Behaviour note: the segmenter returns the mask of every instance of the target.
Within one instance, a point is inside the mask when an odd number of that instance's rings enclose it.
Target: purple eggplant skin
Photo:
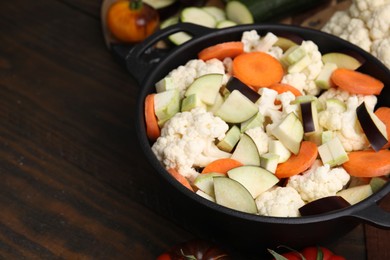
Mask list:
[[[364,132],[367,138],[370,143],[372,148],[376,151],[379,151],[388,141],[384,135],[380,132],[377,126],[371,117],[364,102],[358,106],[356,110],[357,116],[357,117]]]
[[[329,212],[335,210],[342,209],[351,205],[350,203],[340,196],[329,196],[327,197],[321,198],[310,202],[299,208],[299,212],[300,212],[302,216],[307,216],[320,214]]]
[[[255,102],[260,98],[260,94],[259,94],[237,78],[235,77],[231,77],[227,83],[226,86],[226,87],[231,93],[233,90],[237,90],[240,92],[253,102]]]
[[[305,134],[306,133],[312,132],[316,130],[315,127],[315,125],[313,119],[313,114],[311,101],[307,102],[302,102],[300,105],[301,109],[302,121]]]

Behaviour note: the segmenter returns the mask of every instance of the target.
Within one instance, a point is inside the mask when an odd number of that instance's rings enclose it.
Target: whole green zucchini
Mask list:
[[[275,21],[281,18],[299,13],[310,9],[330,1],[328,0],[234,0],[244,4],[252,14],[255,22]]]

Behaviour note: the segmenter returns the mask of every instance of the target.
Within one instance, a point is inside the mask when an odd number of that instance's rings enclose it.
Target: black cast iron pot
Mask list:
[[[240,40],[243,32],[254,29],[261,35],[270,31],[277,35],[294,34],[304,39],[314,41],[319,47],[321,53],[348,50],[357,53],[366,60],[363,66],[358,70],[374,76],[385,83],[385,87],[378,99],[378,106],[390,106],[390,72],[385,66],[372,56],[361,49],[337,37],[314,30],[279,24],[265,24],[245,25],[218,30],[201,27],[191,24],[179,24],[158,32],[125,54],[125,63],[129,72],[139,82],[141,89],[138,97],[136,129],[142,149],[155,171],[167,183],[170,199],[169,203],[175,204],[175,217],[186,227],[196,234],[204,234],[244,250],[254,251],[279,245],[286,245],[297,248],[309,245],[327,242],[341,237],[361,223],[366,223],[381,228],[390,229],[390,214],[379,207],[378,203],[390,192],[390,183],[386,184],[381,190],[359,203],[344,209],[314,216],[293,218],[268,217],[249,214],[229,209],[206,200],[187,189],[170,176],[153,154],[150,143],[145,133],[144,110],[144,100],[147,94],[155,91],[154,84],[165,76],[173,69],[196,57],[197,53],[202,49],[211,45],[227,41]],[[176,32],[185,31],[194,36],[192,40],[178,47],[170,49],[168,53],[162,53],[154,48],[155,43]]]

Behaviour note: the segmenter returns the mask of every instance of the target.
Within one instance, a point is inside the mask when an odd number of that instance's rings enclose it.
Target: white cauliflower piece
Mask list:
[[[390,19],[389,15],[390,11],[390,4],[386,4],[388,5],[384,5],[372,12],[370,17],[367,22],[367,27],[368,27],[370,31],[370,35],[373,40],[384,39],[390,35]]]
[[[296,98],[295,96],[292,92],[288,91],[286,92],[284,92],[278,95],[276,99],[280,101],[282,106],[282,115],[283,117],[286,116],[292,112],[298,115],[298,111],[299,107],[298,104],[292,104],[292,100],[293,102]]]
[[[282,78],[282,83],[286,83],[291,85],[295,87],[300,91],[305,94],[318,95],[321,89],[315,84],[315,80],[321,71],[323,64],[322,59],[322,55],[317,46],[313,41],[307,40],[309,41],[302,41],[301,46],[304,49],[310,60],[309,65],[300,72],[288,73]]]
[[[212,161],[219,158],[226,158],[232,155],[222,151],[217,148],[214,142],[216,139],[221,140],[224,136],[229,127],[223,120],[202,108],[198,107],[190,111],[178,113],[165,123],[164,127],[161,130],[161,135],[152,146],[152,150],[159,161],[163,164],[166,169],[172,168],[176,168],[180,174],[192,181],[194,180],[199,173],[193,167],[203,167]]]
[[[274,44],[278,41],[278,37],[274,34],[270,32],[269,32],[261,38],[260,39],[258,43],[255,47],[255,51],[262,52],[268,52]]]
[[[374,95],[359,95],[351,94],[346,91],[339,89],[331,88],[323,93],[318,99],[319,101],[325,109],[319,112],[318,115],[319,125],[325,129],[334,131],[339,138],[345,150],[350,151],[360,150],[368,147],[368,142],[358,122],[356,113],[356,109],[361,103],[365,102],[368,109],[373,111],[377,101],[377,97]],[[346,110],[342,111],[333,109],[333,110],[326,107],[326,100],[334,98],[338,99],[346,104]]]
[[[318,97],[318,101],[320,102],[322,107],[325,107],[326,105],[326,100],[329,99],[338,99],[343,102],[344,102],[350,97],[350,93],[346,91],[339,88],[330,88],[324,92]]]
[[[264,154],[268,152],[268,143],[270,138],[261,126],[257,127],[251,128],[245,131],[245,133],[249,135],[255,143],[257,147],[259,154],[260,155]]]
[[[353,18],[352,18],[349,23],[344,30],[339,36],[339,37],[348,41],[360,47],[365,50],[365,51],[370,52],[370,50],[372,42],[370,36],[370,32],[367,28],[365,24],[361,19]]]
[[[258,91],[259,95],[260,93],[260,97],[256,102],[257,106],[258,104],[259,111],[263,116],[267,117],[267,116],[271,118],[273,122],[274,120],[275,119],[281,119],[276,115],[280,113],[279,109],[282,107],[279,105],[275,105],[275,101],[278,95],[278,92],[272,89],[266,88],[260,88]]]
[[[281,217],[300,217],[299,208],[305,204],[298,192],[294,188],[290,187],[276,187],[260,194],[256,199],[256,204],[260,215],[268,216]]]
[[[336,11],[325,25],[323,26],[322,31],[332,34],[337,36],[342,34],[350,22],[351,18],[348,12],[346,11]]]
[[[318,98],[318,100],[320,103],[322,107],[326,107],[326,100],[329,99],[334,99],[332,98],[338,99],[343,102],[346,103],[349,98],[353,96],[357,98],[359,106],[362,102],[366,102],[366,104],[368,108],[373,110],[377,102],[377,97],[374,95],[361,95],[351,94],[347,91],[343,90],[339,88],[331,88],[321,94]]]
[[[269,32],[265,35],[262,37],[258,34],[256,30],[253,30],[249,31],[245,31],[242,36],[241,41],[243,43],[244,47],[244,52],[255,52],[253,51],[261,52],[265,52],[275,57],[278,57],[282,54],[279,52],[283,50],[274,46],[273,45],[278,41],[278,37],[274,34],[270,32]]]
[[[390,68],[390,36],[382,40],[375,40],[371,46],[372,54],[380,60],[389,68]]]
[[[335,35],[360,47],[365,50],[369,52],[372,42],[370,37],[370,33],[364,21],[358,17],[351,17],[347,11],[337,11],[324,26],[322,29],[322,31]]]
[[[258,92],[261,96],[256,103],[259,107],[259,111],[267,120],[271,122],[266,125],[265,132],[270,136],[272,136],[272,129],[286,116],[291,112],[298,113],[298,104],[291,104],[292,101],[295,100],[295,95],[290,91],[279,94],[274,90],[267,88],[260,88]],[[279,105],[275,105],[275,100],[279,100],[281,104]]]
[[[352,3],[352,4],[356,6],[359,11],[372,11],[379,7],[388,3],[390,3],[390,0],[353,0]]]
[[[318,113],[318,121],[320,126],[328,130],[334,131],[338,131],[341,130],[342,126],[342,120],[343,116],[341,115],[344,113],[338,110],[331,110],[327,109]]]
[[[346,102],[347,106],[347,110],[343,113],[342,118],[342,125],[341,130],[336,133],[342,144],[344,148],[347,152],[351,151],[362,150],[368,148],[369,144],[367,139],[357,119],[356,109],[360,104],[358,97],[356,95],[350,97]]]
[[[371,53],[380,60],[388,67],[390,67],[390,62],[388,49],[389,45],[388,40],[390,36],[390,19],[388,15],[390,11],[390,0],[353,0],[352,3],[348,9],[344,11],[338,11],[334,13],[327,23],[323,26],[322,31],[338,36],[360,47],[366,51]]]
[[[222,84],[226,84],[228,80],[228,76],[225,73],[225,67],[223,62],[215,58],[213,59],[207,60],[204,65],[201,62],[197,67],[197,77],[203,76],[203,75],[215,73],[219,74],[223,74],[223,77]]]
[[[330,168],[329,164],[322,165],[321,160],[316,160],[314,164],[305,172],[301,175],[295,175],[289,178],[288,182],[286,186],[293,188],[299,193],[301,197],[304,201],[308,202],[325,197],[330,196],[334,196],[339,191],[349,182],[350,176],[342,167]]]
[[[296,88],[302,93],[304,92],[304,88],[306,87],[306,83],[307,77],[304,73],[298,72],[300,73],[291,73],[284,75],[281,82],[287,84],[288,84]]]
[[[310,58],[311,62],[304,72],[307,76],[309,80],[313,80],[317,77],[321,70],[323,65],[322,60],[322,55],[318,48],[318,47],[313,41],[307,40],[309,41],[304,41],[301,43],[301,47],[303,47],[307,54]]]
[[[223,60],[223,64],[225,68],[225,73],[229,79],[233,74],[233,59],[229,57],[228,57]]]
[[[277,46],[274,46],[270,48],[266,53],[272,56],[278,60],[280,60],[283,55],[283,49]]]
[[[254,51],[260,40],[260,36],[258,34],[256,30],[250,30],[252,31],[247,31],[243,32],[241,39],[241,41],[243,44],[244,53],[245,52],[250,52]]]
[[[261,96],[256,102],[257,106],[258,104],[259,112],[265,117],[263,118],[268,118],[269,122],[273,122],[266,125],[266,133],[270,133],[272,128],[279,122],[282,120],[283,113],[280,111],[281,105],[275,105],[275,101],[278,95],[278,92],[274,90],[267,88],[261,88],[257,91]]]
[[[193,59],[188,61],[185,65],[182,65],[171,71],[168,74],[165,78],[169,78],[171,81],[173,86],[179,90],[181,98],[183,97],[186,90],[193,82],[197,78],[203,75],[214,73],[224,74],[223,81],[224,85],[228,80],[228,75],[225,74],[225,67],[222,61],[215,59],[211,59],[206,61],[206,62],[199,59]],[[156,83],[156,89],[160,87],[158,86],[164,83],[163,79]]]

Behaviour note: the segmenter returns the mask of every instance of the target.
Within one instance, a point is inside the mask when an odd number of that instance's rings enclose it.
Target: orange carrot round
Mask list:
[[[372,95],[379,95],[384,86],[383,82],[371,76],[354,70],[343,68],[338,68],[331,74],[331,81],[338,87],[353,94]]]
[[[206,173],[215,172],[221,173],[227,175],[227,172],[232,169],[243,165],[242,163],[234,159],[228,158],[222,158],[214,161],[207,165],[202,171],[202,173]]]
[[[240,54],[244,51],[243,47],[243,43],[238,41],[234,41],[230,42],[225,42],[208,47],[202,50],[198,53],[198,58],[205,61],[215,58],[221,60],[228,57],[233,58]]]
[[[281,64],[277,59],[270,55],[266,53],[262,52],[251,52],[238,55],[233,61],[233,75],[239,79],[246,84],[252,86],[256,91],[262,87],[268,87],[276,83],[280,82],[284,74],[283,68]]]
[[[303,172],[309,168],[313,164],[316,159],[318,155],[318,151],[317,146],[315,143],[308,141],[302,141],[300,149],[298,155],[292,154],[286,162],[278,164],[275,174],[278,178],[286,178]]]
[[[380,107],[374,112],[377,117],[386,125],[387,137],[389,141],[388,142],[383,148],[389,148],[390,146],[390,107]]]
[[[192,191],[194,191],[188,180],[182,175],[174,168],[171,168],[167,170],[170,174],[173,177],[179,182],[186,187]]]
[[[160,130],[154,108],[154,93],[153,93],[146,96],[144,104],[144,112],[146,128],[146,133],[149,140],[153,141],[157,139],[160,135]]]
[[[342,165],[347,172],[352,176],[361,177],[373,177],[382,176],[386,175],[390,173],[390,150],[383,149],[376,152],[373,150],[369,150],[355,151],[348,153],[349,160]]]

